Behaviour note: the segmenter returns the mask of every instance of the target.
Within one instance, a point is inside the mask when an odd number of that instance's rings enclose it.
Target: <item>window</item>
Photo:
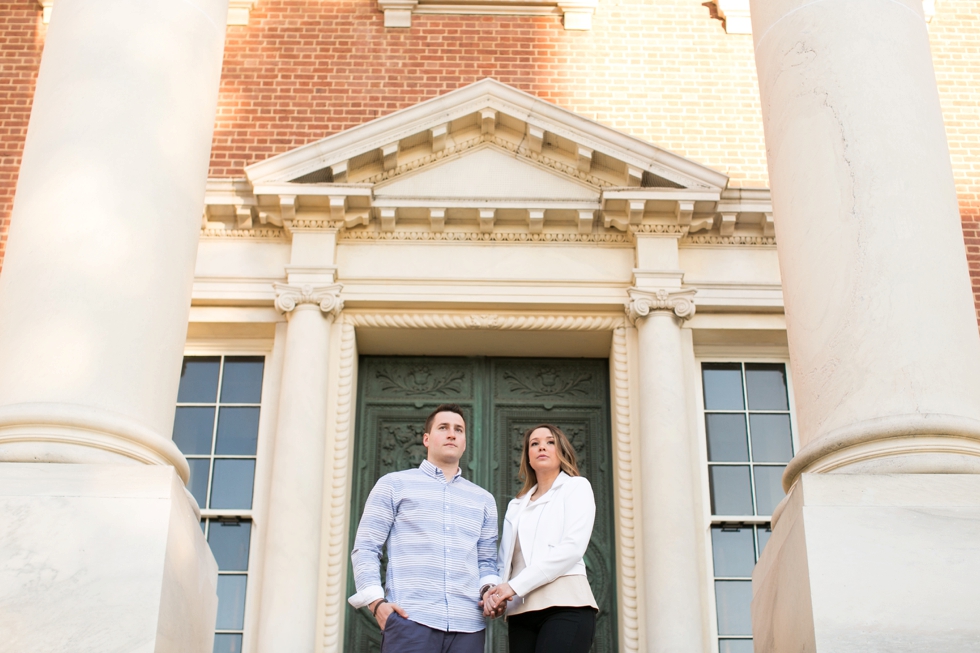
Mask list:
[[[702,378],[711,518],[711,541],[719,653],[749,653],[753,650],[750,609],[751,597],[751,573],[770,535],[769,517],[784,495],[781,482],[783,472],[794,452],[785,364],[780,363],[703,363]]]
[[[251,515],[264,361],[263,357],[214,356],[210,357],[185,357],[181,372],[173,434],[173,440],[191,464],[189,488],[202,510],[202,529],[218,564],[218,609],[214,653],[241,653],[242,647],[251,530]]]

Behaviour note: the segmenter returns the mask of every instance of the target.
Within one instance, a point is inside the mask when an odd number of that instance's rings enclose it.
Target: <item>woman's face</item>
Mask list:
[[[557,451],[557,442],[555,437],[548,428],[538,428],[531,433],[528,444],[529,464],[537,475],[553,473],[561,467]]]

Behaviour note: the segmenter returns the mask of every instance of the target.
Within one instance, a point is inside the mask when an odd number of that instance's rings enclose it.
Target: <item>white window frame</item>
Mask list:
[[[785,364],[792,440],[794,455],[800,448],[795,399],[792,378],[792,370],[787,352],[782,347],[779,352],[771,348],[732,348],[724,353],[716,354],[713,346],[706,351],[695,351],[696,380],[695,397],[697,416],[697,428],[702,500],[702,533],[705,542],[704,551],[705,578],[709,609],[709,630],[714,653],[719,653],[720,649],[717,618],[717,606],[714,583],[713,548],[711,537],[712,526],[733,521],[716,519],[711,513],[710,487],[708,470],[709,465],[707,448],[702,363],[748,363]],[[746,516],[738,519],[739,523],[757,525],[771,523],[771,516]]]
[[[238,517],[251,522],[248,565],[245,574],[248,578],[246,586],[245,614],[242,632],[242,652],[255,651],[256,642],[254,636],[257,630],[259,597],[261,586],[261,561],[264,547],[265,499],[268,495],[271,478],[272,443],[275,433],[275,424],[273,418],[277,411],[280,370],[273,369],[273,365],[281,365],[281,360],[276,360],[272,339],[245,340],[241,339],[189,341],[185,344],[183,357],[200,357],[209,356],[232,357],[239,356],[264,357],[264,362],[257,451],[253,489],[252,508],[248,510],[201,509],[201,519],[216,519],[222,517]]]

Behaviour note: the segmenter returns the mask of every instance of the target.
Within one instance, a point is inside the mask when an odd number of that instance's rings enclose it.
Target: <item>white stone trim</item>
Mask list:
[[[612,331],[613,343],[610,357],[611,377],[611,407],[614,414],[613,439],[616,474],[614,501],[617,518],[616,549],[617,567],[620,571],[617,586],[620,614],[619,639],[623,653],[638,653],[641,649],[639,606],[640,581],[637,571],[637,536],[634,505],[636,473],[634,455],[636,441],[635,420],[631,419],[631,381],[628,367],[627,328],[625,316],[603,315],[505,315],[465,313],[368,313],[347,310],[338,318],[342,329],[337,405],[334,427],[333,468],[330,472],[329,506],[325,510],[329,535],[325,548],[327,575],[323,606],[323,653],[339,653],[343,643],[347,549],[349,536],[348,511],[350,496],[352,437],[356,351],[355,327],[384,328],[558,330]]]
[[[227,19],[227,25],[247,25],[249,20],[250,12],[259,0],[230,0]],[[54,3],[55,0],[38,0],[38,3],[42,10],[42,23],[49,24]]]
[[[327,470],[329,477],[328,501],[326,518],[328,522],[326,549],[326,565],[327,573],[324,591],[323,633],[323,653],[339,653],[343,643],[347,561],[349,492],[351,465],[351,444],[353,425],[355,365],[356,356],[354,326],[345,320],[341,325],[341,337],[335,419],[333,441],[332,469]]]
[[[620,620],[620,639],[623,650],[631,653],[640,650],[640,605],[637,557],[638,550],[635,499],[635,454],[633,424],[631,413],[630,390],[631,386],[627,344],[627,331],[625,327],[614,329],[611,356],[613,432],[616,470],[615,496],[617,520],[617,566],[620,571],[618,581]]]
[[[593,15],[599,0],[524,0],[520,2],[509,2],[505,0],[491,0],[478,4],[461,3],[451,0],[378,0],[378,7],[384,14],[384,24],[386,28],[411,28],[413,14],[470,15],[563,15],[563,24],[566,30],[590,30]]]
[[[489,108],[538,129],[549,132],[633,166],[694,189],[721,189],[727,186],[728,176],[642,140],[605,126],[491,78],[485,78],[472,84],[245,167],[246,173],[252,185],[285,182],[339,163],[394,142],[402,140]]]
[[[626,321],[623,317],[606,315],[579,316],[563,315],[511,315],[460,313],[456,314],[420,313],[387,313],[381,314],[353,312],[344,314],[345,322],[360,327],[383,328],[414,328],[506,330],[567,330],[607,331],[622,327]]]

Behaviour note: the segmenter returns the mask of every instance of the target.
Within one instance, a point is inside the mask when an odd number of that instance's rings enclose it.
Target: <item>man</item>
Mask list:
[[[487,587],[500,583],[496,571],[497,512],[493,497],[485,490],[461,477],[459,462],[466,448],[465,422],[461,408],[453,403],[438,406],[427,418],[423,440],[428,458],[416,469],[387,474],[378,481],[368,497],[357,531],[351,558],[357,592],[348,601],[356,608],[369,607],[383,632],[382,653],[483,653],[485,622],[480,599]],[[388,542],[388,559],[385,589],[379,584],[382,547]]]

